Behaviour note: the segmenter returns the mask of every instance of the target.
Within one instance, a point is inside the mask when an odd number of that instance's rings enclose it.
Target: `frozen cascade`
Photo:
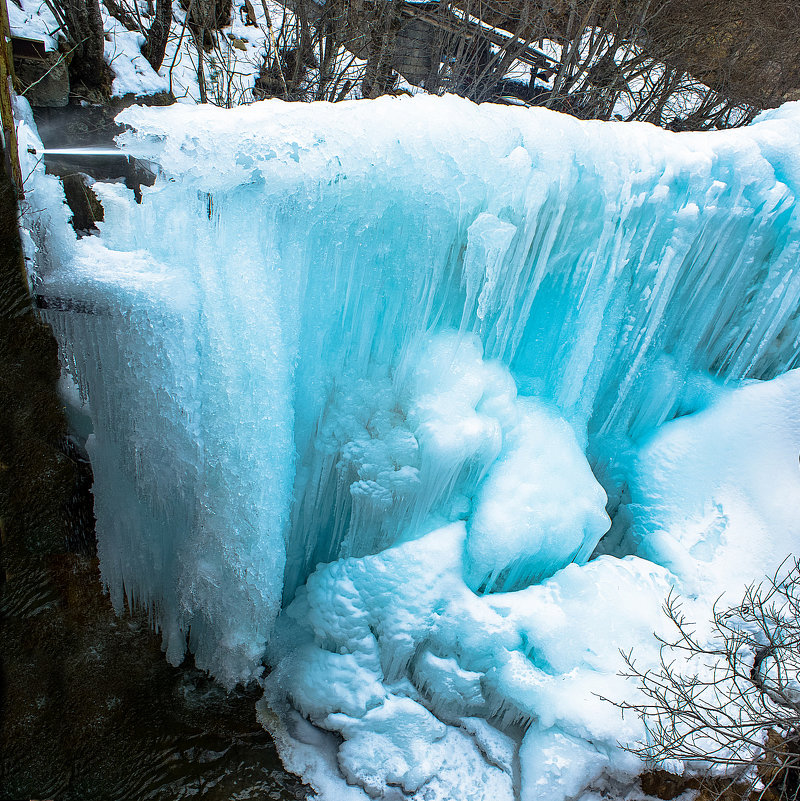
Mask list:
[[[709,134],[672,134],[647,125],[583,122],[548,111],[474,105],[462,99],[418,97],[306,107],[273,101],[233,110],[181,106],[127,109],[120,118],[133,129],[119,141],[124,152],[160,165],[161,174],[140,203],[120,184],[95,184],[106,213],[100,236],[69,243],[64,231],[39,240],[34,290],[51,300],[45,313],[92,419],[91,452],[102,576],[118,609],[128,600],[149,606],[172,662],[181,661],[188,640],[198,662],[228,684],[259,676],[265,645],[272,668],[262,711],[286,762],[332,798],[572,799],[605,772],[635,772],[636,764],[615,744],[641,735],[634,721],[621,722],[591,694],[621,696],[617,647],[644,644],[660,623],[660,600],[674,582],[696,600],[770,568],[800,534],[785,504],[800,504],[800,423],[791,401],[800,389],[800,236],[796,198],[800,185],[800,106],[789,104],[742,130]],[[600,558],[587,561],[609,526],[606,491],[616,518]],[[753,549],[761,555],[736,572],[726,569]],[[34,190],[49,198],[51,179],[38,174]],[[742,443],[720,444],[728,432],[741,434]]]

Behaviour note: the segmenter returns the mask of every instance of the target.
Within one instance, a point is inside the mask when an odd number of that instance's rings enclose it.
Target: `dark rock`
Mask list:
[[[66,200],[72,212],[72,225],[76,232],[81,236],[98,230],[95,222],[104,220],[104,212],[101,204],[90,185],[91,181],[90,177],[84,173],[73,172],[62,176],[62,180]]]
[[[67,62],[63,55],[59,52],[46,52],[44,59],[20,58],[15,57],[14,62],[15,73],[20,85],[20,91],[33,107],[59,108],[69,105],[70,85]]]

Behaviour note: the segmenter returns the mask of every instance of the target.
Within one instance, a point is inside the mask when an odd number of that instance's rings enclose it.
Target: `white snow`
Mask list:
[[[168,91],[168,80],[153,70],[150,64],[140,51],[145,39],[141,33],[129,31],[116,19],[107,12],[105,6],[101,4],[101,10],[106,37],[104,45],[104,56],[114,74],[112,86],[112,95],[119,96],[131,94],[139,97]]]
[[[634,525],[632,533],[643,556],[666,566],[682,577],[685,588],[700,597],[711,597],[722,588],[739,593],[748,581],[772,573],[784,558],[795,551],[800,540],[800,521],[797,514],[800,497],[800,371],[795,370],[768,382],[753,382],[722,396],[709,408],[665,424],[648,439],[638,453],[630,481]]]

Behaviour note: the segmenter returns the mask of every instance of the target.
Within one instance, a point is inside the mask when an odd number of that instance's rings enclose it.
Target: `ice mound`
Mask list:
[[[667,571],[641,559],[603,557],[584,566],[569,565],[546,582],[520,591],[477,596],[465,585],[462,574],[462,552],[466,535],[464,523],[456,522],[374,556],[342,560],[318,569],[279,619],[268,653],[275,668],[266,681],[268,701],[278,711],[294,707],[313,724],[343,737],[335,758],[346,780],[363,788],[370,797],[385,797],[386,788],[398,784],[412,798],[513,799],[516,787],[526,799],[571,797],[606,771],[634,773],[639,763],[618,748],[617,741],[640,737],[637,719],[625,717],[594,693],[623,698],[630,690],[616,674],[622,665],[619,648],[630,642],[643,643],[643,655],[653,657],[652,632],[664,626],[660,605],[671,584]],[[302,749],[302,741],[286,738],[286,750]],[[320,761],[308,777],[325,769]]]
[[[521,588],[550,575],[569,562],[584,563],[610,525],[605,509],[606,495],[596,480],[570,426],[551,411],[530,399],[520,402],[519,422],[506,438],[504,450],[479,488],[474,511],[469,519],[465,555],[467,582],[474,590],[503,591]]]
[[[312,566],[339,558],[376,552],[431,525],[430,520],[469,519],[469,535],[464,559],[470,585],[485,592],[523,586],[552,573],[571,561],[585,562],[609,524],[604,491],[595,480],[571,427],[552,409],[531,398],[517,398],[516,385],[507,367],[498,360],[485,359],[481,341],[474,333],[445,331],[422,337],[408,349],[394,377],[374,373],[368,377],[340,376],[314,440],[316,475],[305,480],[318,489],[306,495],[299,516],[305,546],[290,557],[284,589],[287,600]],[[335,487],[320,491],[329,475],[335,475]],[[566,516],[561,507],[567,502],[571,510]]]
[[[777,378],[725,391],[698,411],[664,424],[641,443],[630,466],[631,541],[642,556],[601,556],[584,565],[568,564],[544,582],[516,591],[476,595],[465,581],[470,520],[455,522],[373,556],[342,560],[320,567],[280,616],[268,655],[275,668],[265,682],[267,703],[280,717],[270,722],[287,765],[303,765],[303,775],[328,798],[336,798],[344,777],[371,797],[391,797],[391,786],[402,785],[413,799],[481,798],[573,799],[611,775],[618,782],[642,767],[620,744],[640,742],[645,735],[636,716],[625,716],[601,698],[632,700],[638,690],[617,674],[623,666],[619,650],[633,650],[640,669],[658,664],[657,634],[671,636],[661,605],[673,587],[683,596],[683,609],[702,638],[719,592],[736,601],[744,584],[775,568],[798,542],[796,511],[800,506],[800,419],[797,401],[800,370]],[[309,734],[300,732],[294,710],[317,728],[326,758],[309,756]],[[391,767],[375,774],[375,766],[409,766],[409,777]],[[463,761],[460,773],[451,771],[455,748]],[[570,520],[574,510],[561,502],[563,520]]]

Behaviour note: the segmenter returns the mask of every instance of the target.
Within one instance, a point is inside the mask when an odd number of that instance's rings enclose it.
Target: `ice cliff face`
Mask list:
[[[126,595],[152,608],[172,662],[182,658],[187,634],[198,663],[229,683],[257,676],[269,642],[268,714],[288,762],[332,797],[572,798],[602,774],[637,769],[615,743],[640,734],[592,695],[622,696],[617,649],[639,643],[646,659],[663,595],[672,583],[697,599],[758,575],[791,550],[800,530],[788,510],[800,503],[798,380],[800,280],[797,193],[800,188],[800,111],[790,105],[737,132],[674,135],[643,124],[586,123],[545,111],[473,105],[458,98],[423,98],[295,107],[275,101],[230,111],[180,106],[124,111],[126,151],[159,164],[162,174],[138,206],[122,185],[95,186],[106,210],[100,237],[83,239],[37,277],[37,292],[70,302],[46,312],[89,407],[101,569],[118,608]]]

